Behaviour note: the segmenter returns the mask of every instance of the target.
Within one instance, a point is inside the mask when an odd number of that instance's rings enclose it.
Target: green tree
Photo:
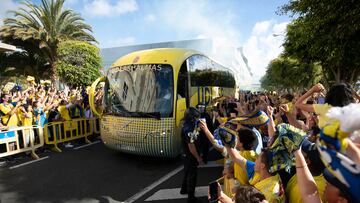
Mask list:
[[[59,44],[57,55],[58,55],[58,59],[56,63],[57,68],[57,72],[61,79],[66,83],[72,85],[89,85],[96,79],[100,76],[99,68],[101,67],[101,58],[99,54],[99,49],[95,46],[86,42],[78,41],[65,41]]]
[[[15,52],[10,52],[0,53],[0,76],[3,77],[9,77],[14,76],[16,77],[29,75],[37,77],[37,79],[43,78],[49,76],[45,75],[48,72],[46,71],[48,67],[43,64],[47,63],[41,59],[43,58],[37,58],[32,55],[30,55],[25,51],[17,51]]]
[[[346,1],[340,0],[334,0],[330,1],[324,0],[300,0],[296,1],[291,1],[282,7],[280,11],[284,14],[289,14],[297,17],[287,28],[286,40],[284,46],[286,55],[298,58],[303,63],[317,62],[321,65],[327,80],[331,82],[345,82],[354,83],[359,79],[360,73],[360,3],[356,0],[350,0]]]
[[[90,33],[92,32],[91,27],[84,22],[80,15],[71,10],[62,8],[65,0],[41,0],[41,4],[39,5],[34,4],[29,1],[22,2],[23,7],[15,11],[10,12],[14,14],[14,18],[7,18],[4,20],[4,24],[0,29],[0,40],[17,46],[27,51],[31,55],[37,55],[42,57],[46,60],[50,67],[51,77],[54,82],[57,79],[56,72],[57,50],[60,42],[66,40],[78,40],[92,42],[96,41]]]
[[[322,79],[321,68],[318,64],[308,64],[300,62],[294,58],[284,57],[278,57],[270,62],[267,70],[265,74],[260,81],[262,89],[271,90],[280,90],[284,89],[297,91],[297,90],[312,86],[318,82]]]

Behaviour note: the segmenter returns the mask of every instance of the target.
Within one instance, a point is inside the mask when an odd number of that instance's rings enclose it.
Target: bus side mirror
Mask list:
[[[95,105],[95,99],[96,89],[97,85],[101,82],[105,82],[106,81],[106,77],[101,77],[97,79],[91,86],[89,93],[89,103],[90,107],[94,114],[100,117],[101,117],[103,112],[102,112],[98,106],[98,109]]]

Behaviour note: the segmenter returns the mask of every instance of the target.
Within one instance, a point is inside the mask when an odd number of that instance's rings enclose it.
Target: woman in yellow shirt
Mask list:
[[[325,98],[325,104],[306,104],[307,100],[316,93],[320,93],[325,91],[324,86],[319,83],[314,86],[297,100],[295,104],[296,108],[308,112],[315,112],[319,117],[318,125],[320,129],[326,125],[331,123],[335,121],[334,119],[331,119],[326,116],[327,111],[332,107],[342,107],[355,102],[354,96],[352,90],[346,84],[342,83],[337,84],[331,87]]]
[[[319,83],[314,86],[307,92],[298,99],[295,104],[298,109],[308,112],[315,112],[318,116],[318,126],[321,130],[326,126],[335,124],[339,124],[338,120],[330,118],[326,115],[328,111],[331,107],[342,107],[350,104],[355,102],[354,96],[352,89],[344,83],[340,83],[332,86],[326,95],[325,100],[325,104],[306,104],[307,99],[315,93],[319,93],[325,90],[324,86]],[[341,151],[343,154],[346,147],[347,149],[348,142],[346,138],[349,134],[339,131],[341,132],[333,135],[324,133],[320,134],[320,139],[328,144],[334,146],[337,151]]]
[[[326,181],[322,171],[326,168],[325,167],[320,158],[320,155],[316,148],[315,144],[307,140],[305,140],[302,145],[301,150],[303,156],[307,164],[309,170],[314,179],[318,193],[322,201],[322,202],[326,202],[324,194],[326,185]],[[289,201],[289,202],[294,203],[300,203],[304,202],[301,195],[298,183],[297,175],[295,174],[289,181],[286,187],[286,194]]]

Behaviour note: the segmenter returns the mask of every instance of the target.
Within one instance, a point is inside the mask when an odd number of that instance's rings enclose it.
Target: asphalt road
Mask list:
[[[98,140],[95,144],[79,149],[75,148],[67,148],[61,153],[56,153],[48,151],[40,154],[41,160],[32,163],[30,158],[23,157],[7,163],[0,167],[0,197],[1,203],[34,202],[102,202],[115,202],[186,202],[186,196],[182,196],[177,193],[180,186],[182,178],[182,161],[180,157],[176,159],[162,159],[130,155],[117,152],[107,148]],[[209,182],[217,178],[221,175],[222,168],[215,165],[208,164],[205,168],[199,168],[198,182],[199,190],[198,195],[202,196],[202,201],[207,202],[204,193]]]

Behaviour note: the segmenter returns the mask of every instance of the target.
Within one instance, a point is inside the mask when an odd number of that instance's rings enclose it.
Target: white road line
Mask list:
[[[187,198],[187,195],[181,195],[180,193],[180,189],[182,188],[174,188],[172,189],[163,189],[158,191],[154,194],[145,200],[146,201],[152,201],[167,200],[180,199]],[[208,186],[199,186],[201,187],[196,187],[195,192],[195,196],[198,197],[203,197],[208,195]]]
[[[131,197],[124,201],[127,203],[131,203],[137,200],[150,191],[173,176],[179,172],[183,169],[183,166],[179,166],[179,167],[175,169],[157,181],[148,186]],[[201,168],[220,167],[224,166],[223,165],[218,163],[215,161],[209,161],[208,164],[200,166],[198,167]],[[206,196],[207,194],[207,187],[206,189]],[[203,190],[199,191],[202,192],[202,191]]]
[[[34,160],[24,163],[10,167],[9,168],[9,169],[13,169],[18,168],[22,166],[23,166],[33,163],[41,161],[45,159],[49,158],[49,156],[45,156],[45,157],[40,158],[36,160]]]
[[[126,200],[124,201],[127,203],[131,203],[137,200],[148,192],[156,187],[170,178],[179,172],[183,169],[183,166],[179,166],[179,167],[175,169],[163,177],[161,178],[157,181],[148,186],[142,190]]]
[[[92,145],[97,144],[101,142],[99,139],[98,141],[96,141],[92,143],[87,144],[74,148],[74,150],[75,150],[87,147]]]

